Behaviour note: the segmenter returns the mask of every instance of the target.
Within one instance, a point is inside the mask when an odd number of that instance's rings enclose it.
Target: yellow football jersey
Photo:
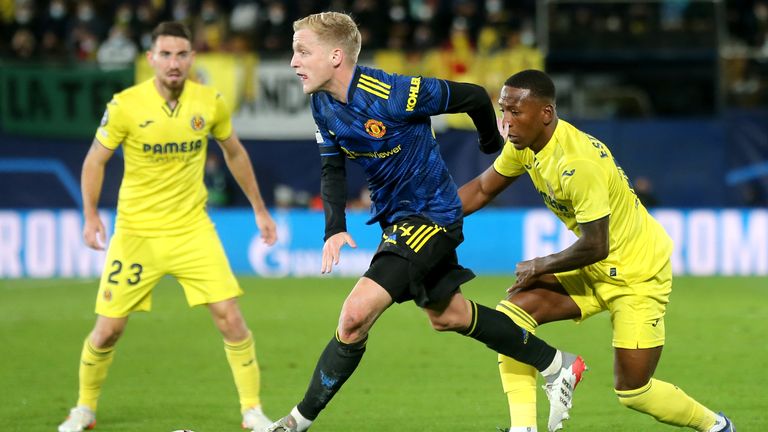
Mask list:
[[[118,199],[116,229],[130,234],[144,236],[177,235],[211,223],[205,211],[207,192],[203,182],[204,167],[209,133],[217,140],[228,139],[232,133],[230,114],[224,102],[214,89],[188,80],[175,107],[170,108],[154,86],[154,78],[117,93],[108,105],[95,139],[111,150],[123,144],[124,173]]]
[[[494,162],[494,169],[500,174],[507,177],[515,177],[527,172],[537,190],[550,210],[577,236],[581,235],[579,224],[593,221],[609,215],[609,235],[610,249],[609,256],[604,260],[589,266],[585,270],[595,278],[606,282],[631,283],[646,280],[657,273],[665,264],[671,255],[673,246],[671,240],[661,225],[650,215],[631,189],[628,177],[614,159],[608,148],[597,139],[579,130],[564,120],[559,119],[554,134],[546,146],[536,155],[531,149],[517,150],[509,142]]]

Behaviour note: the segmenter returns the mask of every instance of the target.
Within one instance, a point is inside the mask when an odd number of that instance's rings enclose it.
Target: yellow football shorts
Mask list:
[[[151,307],[151,296],[153,288],[163,276],[170,275],[177,279],[183,287],[188,304],[192,306],[217,302],[242,295],[242,291],[232,272],[215,228],[212,225],[183,235],[162,237],[143,237],[116,232],[109,243],[104,269],[102,274],[95,308],[97,314],[113,318],[124,317],[135,311],[149,311]]]
[[[590,276],[588,270],[582,269],[556,274],[557,278],[581,310],[582,316],[576,321],[580,321],[605,310],[610,312],[613,331],[613,346],[617,348],[635,349],[642,348],[650,348],[664,345],[665,339],[664,317],[672,286],[672,269],[670,261],[668,261],[657,274],[645,281],[628,286],[611,284]]]

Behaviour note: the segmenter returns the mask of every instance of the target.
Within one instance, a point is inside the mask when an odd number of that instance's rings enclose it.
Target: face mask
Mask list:
[[[524,29],[521,33],[521,43],[526,46],[534,46],[536,37],[532,29],[528,28]]]
[[[25,8],[21,8],[16,11],[14,16],[17,23],[22,24],[26,24],[30,22],[32,18],[32,13],[31,9]]]
[[[188,10],[185,6],[178,6],[176,7],[175,7],[173,12],[173,16],[176,21],[181,21],[185,20],[188,16],[189,15]]]
[[[217,14],[215,10],[211,9],[205,9],[201,11],[201,17],[203,21],[207,22],[211,22],[216,20],[217,16]]]
[[[78,19],[85,22],[91,21],[93,19],[94,15],[93,9],[89,7],[83,7],[78,10]]]
[[[64,4],[56,2],[52,3],[51,4],[49,10],[49,16],[55,19],[60,19],[66,15],[66,9],[64,5]]]
[[[766,21],[766,18],[768,18],[768,6],[767,6],[763,4],[759,4],[755,6],[754,11],[756,18],[761,21]]]
[[[126,24],[130,22],[133,16],[133,15],[130,9],[122,9],[117,13],[117,17],[116,17],[118,22]]]
[[[490,0],[486,2],[486,9],[489,14],[493,14],[498,13],[502,11],[502,4],[500,0]]]
[[[271,7],[268,13],[269,21],[274,25],[278,25],[284,22],[285,16],[283,9],[278,7]]]
[[[146,22],[150,20],[151,16],[150,10],[146,7],[142,7],[138,9],[137,14],[137,19],[141,22]]]

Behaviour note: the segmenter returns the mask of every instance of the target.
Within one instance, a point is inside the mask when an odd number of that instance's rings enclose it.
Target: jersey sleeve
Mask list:
[[[107,105],[95,137],[103,146],[109,149],[114,150],[122,143],[129,131],[129,121],[120,102],[116,95]]]
[[[232,127],[231,114],[221,94],[217,94],[215,101],[215,111],[211,133],[214,138],[218,141],[224,141],[232,135]]]
[[[313,95],[310,101],[310,106],[315,122],[316,128],[315,137],[319,152],[321,157],[326,156],[333,156],[341,154],[341,150],[336,142],[335,137],[322,120],[322,118],[319,113],[319,109],[316,104],[315,95]]]
[[[611,214],[609,195],[608,181],[603,169],[593,161],[582,159],[568,162],[561,167],[562,188],[566,198],[570,199],[574,209],[575,218],[577,223],[584,223],[591,222]]]
[[[523,163],[520,159],[521,152],[517,150],[510,144],[506,144],[499,155],[495,160],[493,166],[496,171],[503,176],[508,177],[518,177],[526,172]]]
[[[429,77],[394,75],[394,83],[390,99],[390,113],[397,118],[407,119],[421,117],[426,117],[446,113],[449,91],[445,80]]]

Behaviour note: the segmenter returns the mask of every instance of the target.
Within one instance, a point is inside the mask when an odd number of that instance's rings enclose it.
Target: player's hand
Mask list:
[[[509,123],[505,122],[502,116],[501,118],[497,118],[497,126],[498,130],[504,141],[505,142],[506,142],[508,138],[509,128]]]
[[[348,244],[352,248],[358,247],[352,237],[346,232],[340,232],[328,238],[325,243],[323,248],[321,274],[330,273],[334,265],[338,265],[339,261],[341,248],[344,244]]]
[[[86,216],[84,221],[83,234],[84,241],[87,246],[95,250],[104,250],[106,242],[106,233],[105,228],[98,214],[93,216]]]
[[[278,240],[276,225],[269,212],[265,209],[260,211],[255,211],[255,218],[257,226],[259,230],[259,235],[266,244],[270,246],[274,244]]]
[[[506,290],[508,293],[520,289],[526,288],[532,284],[536,280],[539,275],[536,264],[536,259],[524,261],[518,263],[515,270],[516,278],[516,283]]]

